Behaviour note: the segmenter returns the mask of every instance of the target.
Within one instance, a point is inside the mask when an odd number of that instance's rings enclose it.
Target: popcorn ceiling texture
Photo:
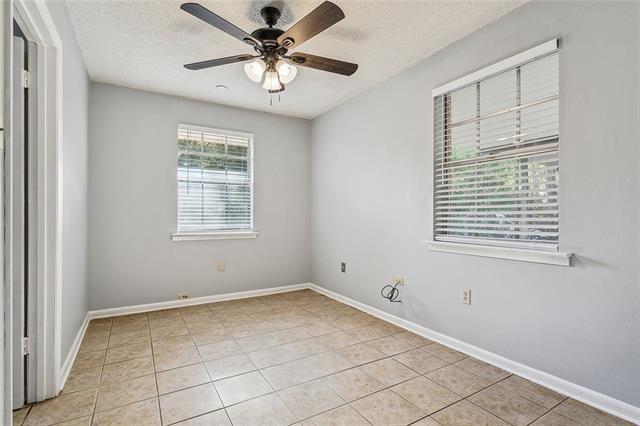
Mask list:
[[[335,1],[345,12],[347,18],[295,50],[358,63],[361,67],[351,78],[302,68],[297,78],[282,95],[281,101],[270,106],[268,93],[244,75],[241,63],[200,71],[188,71],[181,66],[186,63],[252,52],[248,46],[182,11],[179,1],[111,1],[67,0],[66,4],[91,80],[228,105],[306,118],[314,118],[351,97],[375,85],[457,40],[490,23],[523,4],[526,0],[508,1]],[[259,15],[260,8],[266,4],[275,5],[284,12],[278,27],[286,29],[322,2],[318,0],[282,1],[245,0],[223,1],[201,0],[202,4],[249,33],[264,25]],[[217,83],[230,87],[225,91],[215,90]],[[485,65],[480,57],[479,66]]]

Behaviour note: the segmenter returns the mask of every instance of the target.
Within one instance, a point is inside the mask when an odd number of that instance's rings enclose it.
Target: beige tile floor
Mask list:
[[[105,425],[109,424],[132,425],[264,425],[268,424],[339,425],[396,424],[441,425],[614,425],[627,423],[600,411],[422,337],[416,335],[310,290],[96,320],[91,321],[66,385],[58,397],[14,412],[14,424]]]

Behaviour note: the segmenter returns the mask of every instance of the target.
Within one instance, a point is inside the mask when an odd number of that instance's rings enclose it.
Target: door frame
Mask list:
[[[37,68],[34,81],[30,81],[30,89],[35,90],[39,101],[36,107],[37,153],[36,181],[37,185],[37,246],[35,292],[37,300],[36,339],[31,345],[36,347],[35,378],[35,399],[39,401],[57,395],[61,385],[61,339],[62,207],[62,72],[62,42],[44,0],[11,0],[3,4],[2,23],[4,72],[3,139],[2,154],[11,139],[12,105],[13,101],[10,86],[12,79],[12,49],[13,19],[17,21],[27,38],[37,44]],[[2,307],[4,319],[5,345],[3,349],[3,379],[0,387],[3,401],[1,417],[7,425],[11,415],[11,374],[7,375],[11,370],[11,305],[6,303]],[[4,279],[11,274],[11,265],[2,261],[1,290],[5,302],[12,295],[11,280]],[[9,199],[3,173],[2,194],[5,209],[9,209],[5,201]],[[2,230],[2,258],[6,259],[6,236]],[[0,223],[5,223],[4,210],[1,211]]]

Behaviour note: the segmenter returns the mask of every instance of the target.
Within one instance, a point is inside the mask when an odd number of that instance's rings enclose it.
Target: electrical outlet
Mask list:
[[[225,270],[225,261],[221,260],[217,262],[217,266],[216,268],[218,272],[224,272]]]
[[[178,295],[178,299],[187,299],[189,298],[189,294],[185,293],[179,293]]]
[[[464,289],[463,292],[463,298],[462,302],[467,305],[470,305],[471,303],[471,289]]]
[[[342,273],[346,273],[346,264],[345,262],[341,262],[341,271]]]
[[[397,284],[399,286],[404,286],[404,277],[394,277],[394,285]]]

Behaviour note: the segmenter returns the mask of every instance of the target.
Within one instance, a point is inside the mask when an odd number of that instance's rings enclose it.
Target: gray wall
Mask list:
[[[47,5],[63,44],[62,68],[63,76],[62,110],[63,122],[62,157],[62,191],[63,195],[62,216],[63,235],[62,242],[62,362],[66,358],[88,310],[87,271],[88,260],[87,249],[87,231],[88,207],[87,203],[88,185],[87,165],[88,161],[88,114],[89,80],[77,42],[63,2],[48,2]]]
[[[640,3],[569,3],[539,2],[525,6],[320,117],[312,121],[312,165],[311,188],[312,232],[312,282],[344,295],[506,357],[638,406],[640,402],[640,298],[639,261],[638,100]],[[432,218],[433,112],[431,94],[432,88],[555,37],[561,38],[561,250],[578,253],[575,267],[568,268],[429,251],[421,240],[430,239]],[[378,291],[395,276],[405,276],[407,285],[402,290],[403,305],[383,301]],[[473,290],[473,305],[461,304],[462,289],[468,287]],[[338,272],[341,259],[348,263],[346,275]]]
[[[193,297],[309,282],[309,161],[310,137],[308,121],[217,105],[92,82],[90,102],[90,178],[89,247],[90,305],[92,309],[124,306],[177,299],[178,293],[185,292]],[[176,135],[179,122],[254,133],[255,205],[255,224],[260,233],[258,239],[178,242],[171,242],[170,237],[176,226]],[[216,272],[217,260],[226,261],[226,272]]]

